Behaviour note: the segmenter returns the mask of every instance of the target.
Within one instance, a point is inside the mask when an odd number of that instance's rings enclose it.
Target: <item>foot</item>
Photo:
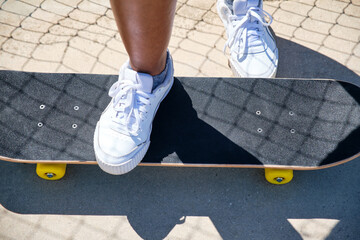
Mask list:
[[[94,148],[97,161],[101,169],[108,173],[118,175],[126,173],[135,168],[145,155],[150,145],[150,136],[152,128],[152,122],[160,103],[168,93],[173,83],[173,66],[171,58],[169,56],[169,64],[165,79],[159,86],[152,90],[153,84],[153,76],[143,73],[139,73],[132,70],[128,62],[125,63],[120,70],[119,79],[110,89],[109,94],[113,99],[102,114],[95,130],[94,139]]]
[[[272,20],[271,15],[263,10],[263,4],[262,0],[237,0],[233,1],[229,0],[218,0],[217,6],[218,13],[226,29],[228,39],[225,45],[224,50],[229,46],[230,52],[229,63],[234,75],[244,77],[262,77],[264,78],[275,77],[278,63],[278,51],[275,40],[268,28]],[[265,22],[265,15],[269,18],[270,22]]]

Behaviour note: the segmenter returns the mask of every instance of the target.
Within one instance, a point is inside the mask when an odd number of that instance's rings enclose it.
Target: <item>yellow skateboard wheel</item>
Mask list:
[[[58,180],[62,178],[65,174],[66,170],[66,164],[51,164],[37,163],[36,170],[37,175],[42,178],[48,180]]]
[[[292,180],[293,176],[293,170],[289,169],[277,169],[265,168],[265,177],[268,182],[274,184],[284,184],[288,183]]]

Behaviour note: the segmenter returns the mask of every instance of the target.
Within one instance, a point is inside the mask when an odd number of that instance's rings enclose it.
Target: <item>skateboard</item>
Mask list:
[[[153,123],[150,148],[140,165],[148,166],[265,168],[265,178],[272,184],[282,184],[290,182],[293,176],[293,170],[310,170],[327,168],[341,164],[357,158],[360,154],[360,88],[348,82],[343,81],[312,79],[282,79],[175,77],[172,89],[161,104]],[[42,178],[52,180],[59,179],[65,175],[66,164],[96,164],[93,146],[93,135],[96,124],[102,112],[110,101],[108,90],[118,77],[114,75],[39,73],[8,71],[0,71],[0,159],[6,161],[37,164],[36,172]]]

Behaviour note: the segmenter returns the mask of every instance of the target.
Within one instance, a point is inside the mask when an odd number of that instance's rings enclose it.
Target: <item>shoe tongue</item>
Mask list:
[[[234,16],[235,15],[245,15],[247,13],[247,9],[250,7],[257,7],[259,3],[259,0],[234,0],[233,5]]]
[[[126,68],[124,74],[125,79],[133,81],[135,83],[140,85],[138,88],[138,90],[148,93],[151,93],[152,91],[153,82],[153,78],[151,75],[144,73],[140,73],[133,70],[129,68]]]

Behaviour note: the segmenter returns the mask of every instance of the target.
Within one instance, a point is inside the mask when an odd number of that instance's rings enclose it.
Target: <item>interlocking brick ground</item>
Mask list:
[[[68,0],[64,1],[50,0],[38,0],[34,1],[26,0],[17,1],[13,0],[4,1],[0,2],[0,45],[1,49],[0,62],[0,69],[54,72],[59,72],[108,73],[116,74],[127,55],[118,33],[110,5],[107,0]],[[264,9],[273,15],[274,20],[272,26],[277,37],[292,41],[323,54],[337,61],[359,74],[358,54],[360,34],[360,8],[359,1],[311,0],[269,1],[264,3]],[[169,48],[174,57],[176,75],[187,76],[233,76],[227,65],[227,57],[221,52],[226,39],[226,33],[216,12],[216,2],[211,0],[182,0],[178,2],[172,37]]]

